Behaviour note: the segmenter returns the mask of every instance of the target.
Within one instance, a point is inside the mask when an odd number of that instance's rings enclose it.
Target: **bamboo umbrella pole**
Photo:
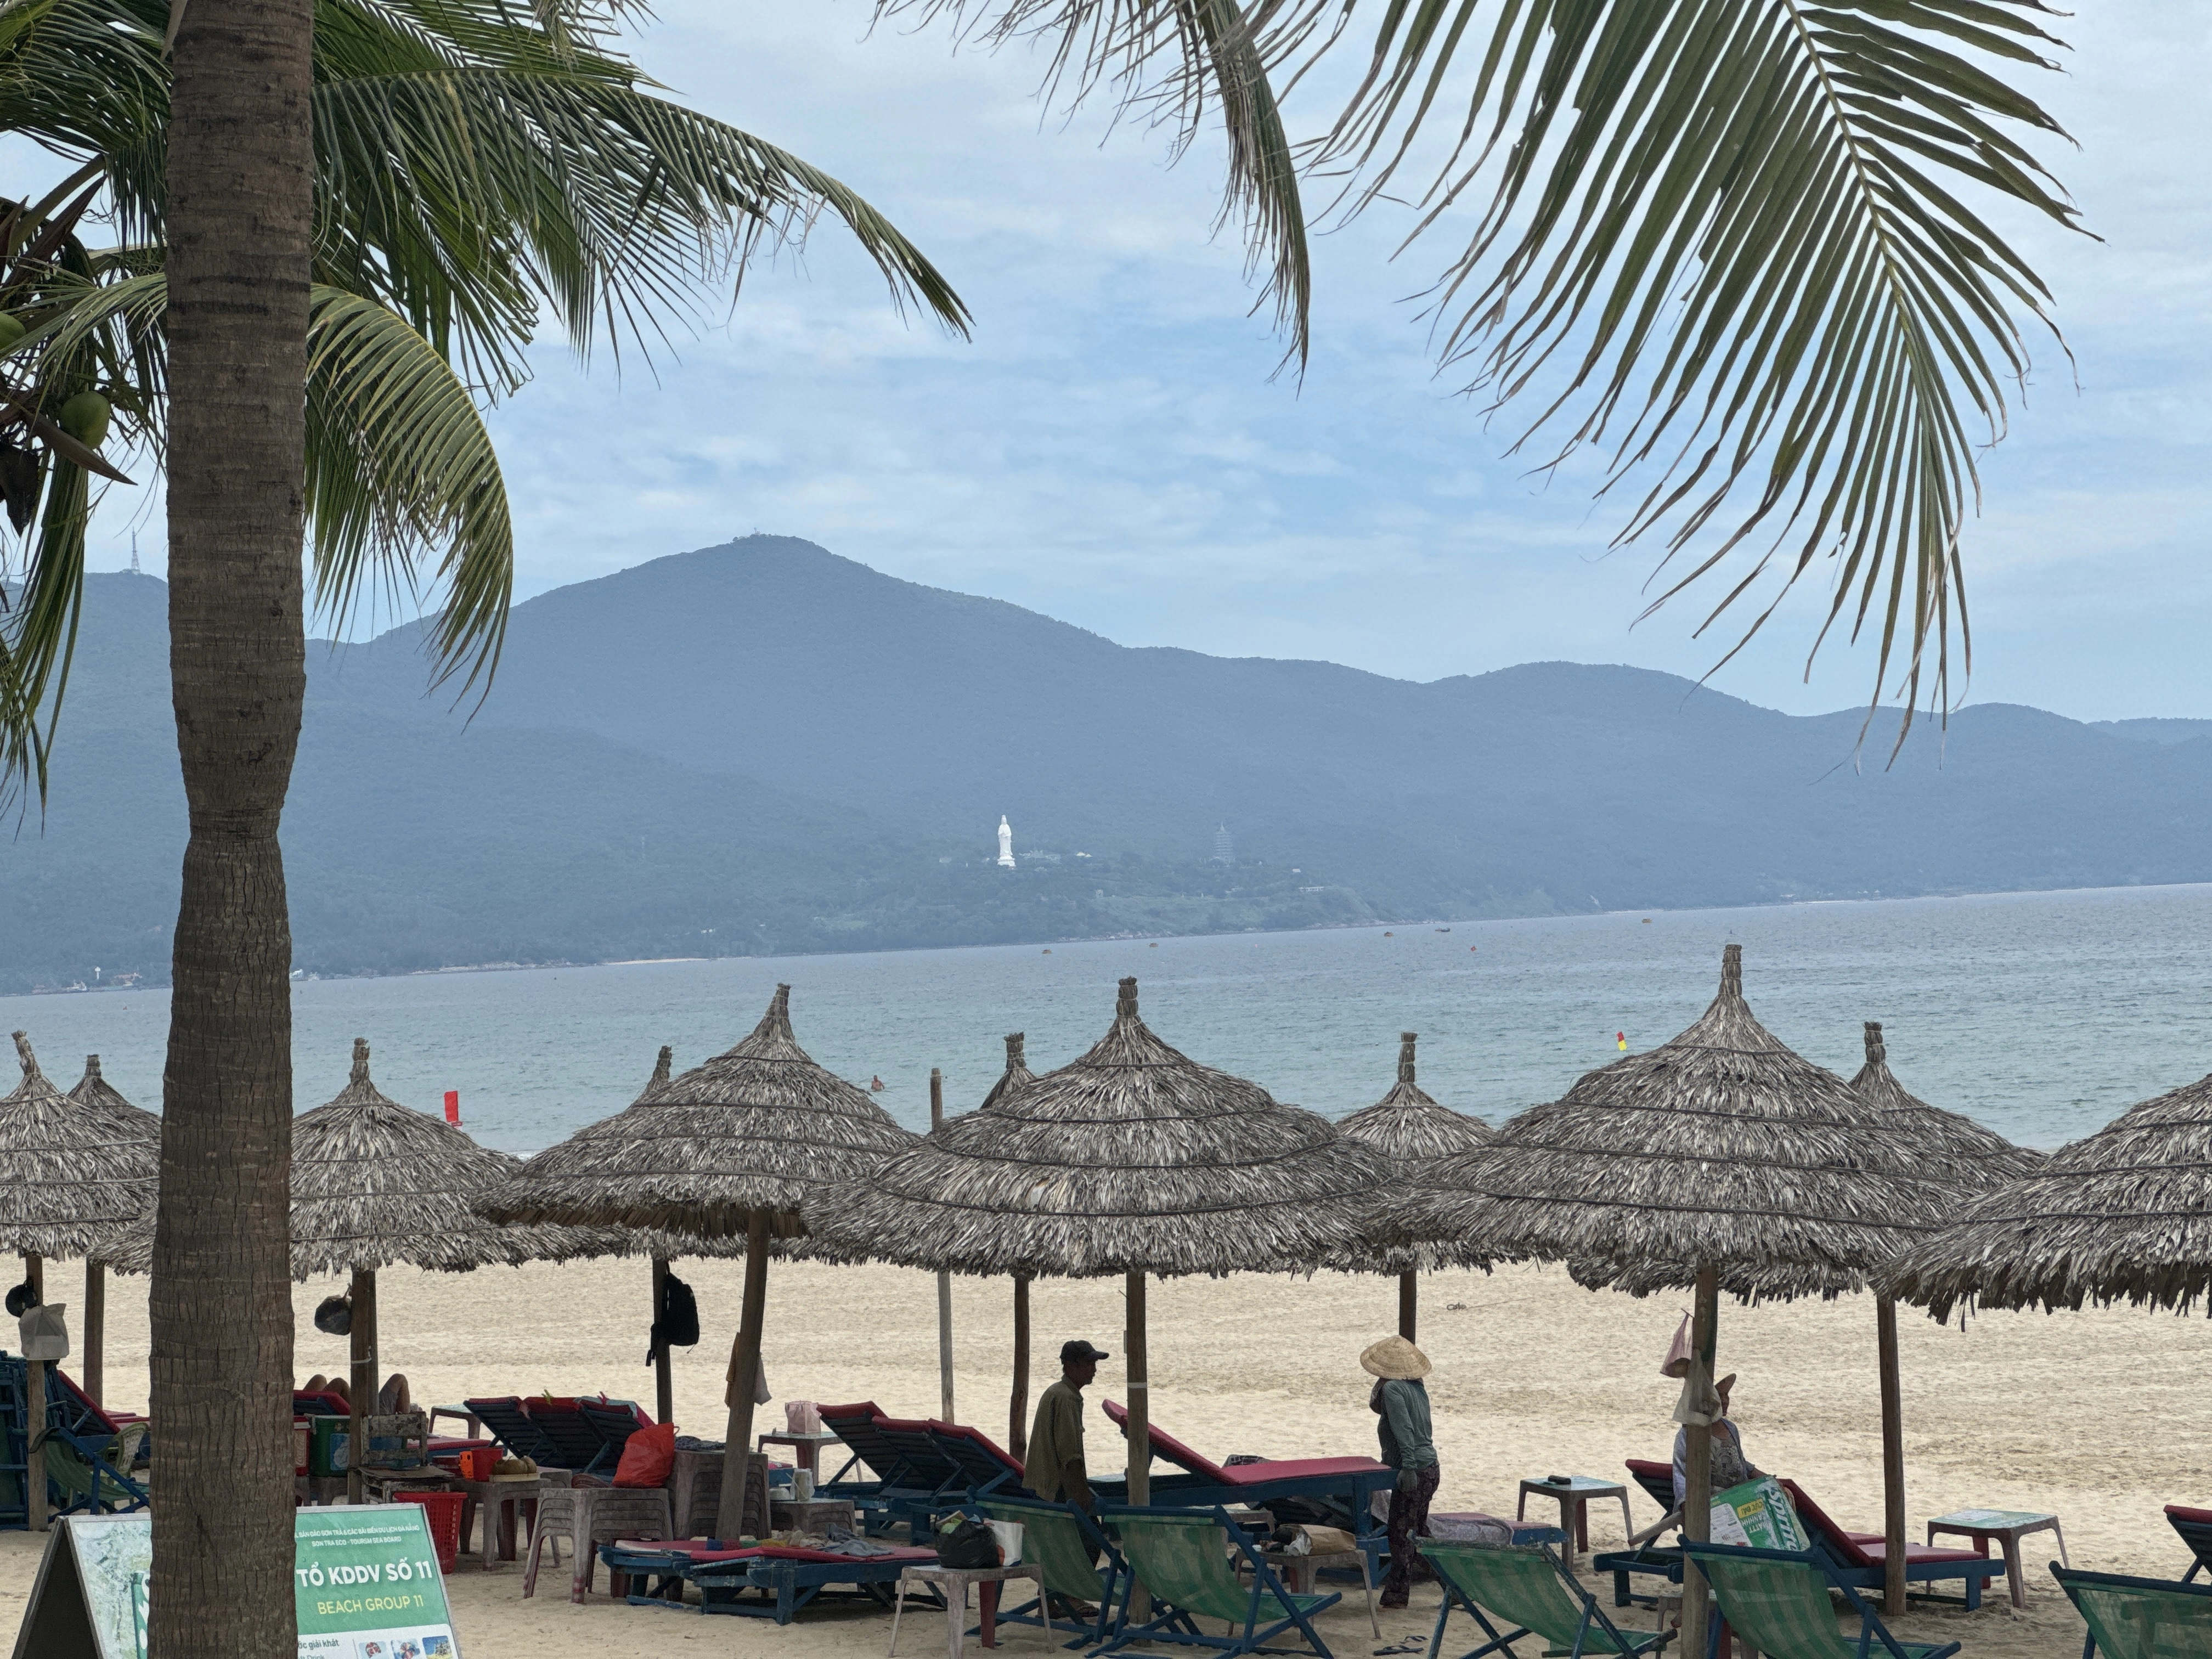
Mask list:
[[[744,1533],[744,1498],[748,1482],[756,1395],[760,1371],[767,1274],[771,1243],[770,1216],[757,1208],[748,1217],[746,1258],[740,1324],[735,1342],[726,1397],[729,1408],[723,1480],[717,1516],[717,1536],[734,1540]]]
[[[356,1267],[353,1272],[349,1297],[349,1409],[347,1486],[349,1503],[362,1504],[366,1497],[363,1468],[368,1460],[366,1424],[379,1390],[375,1307],[376,1276],[374,1269]]]
[[[1700,1408],[1711,1398],[1716,1352],[1719,1271],[1716,1262],[1699,1262],[1695,1280],[1692,1335],[1692,1357],[1689,1376]],[[1693,1424],[1686,1425],[1686,1479],[1681,1529],[1686,1538],[1702,1543],[1710,1540],[1711,1507],[1711,1437],[1708,1429]],[[1707,1583],[1692,1564],[1684,1564],[1681,1638],[1686,1650],[1694,1651],[1705,1648],[1708,1597]]]
[[[1012,1385],[1010,1408],[1009,1451],[1018,1460],[1026,1459],[1029,1374],[1030,1357],[1030,1275],[1018,1274],[1014,1276],[1013,1303],[1013,1348]]]
[[[1906,1518],[1899,1337],[1895,1300],[1886,1296],[1876,1298],[1885,1506],[1886,1561],[1884,1611],[1893,1617],[1906,1611]]]
[[[1418,1275],[1415,1271],[1408,1270],[1400,1274],[1399,1292],[1399,1334],[1409,1343],[1417,1342]]]
[[[940,1269],[936,1275],[939,1355],[940,1378],[940,1420],[948,1423],[957,1422],[954,1393],[952,1341],[951,1283],[950,1272]],[[943,1079],[940,1068],[933,1066],[930,1075],[930,1109],[932,1133],[940,1130],[944,1121]]]
[[[667,1341],[658,1341],[655,1353],[656,1420],[664,1425],[673,1421],[672,1348]],[[652,1303],[653,1321],[658,1323],[663,1308],[670,1264],[667,1258],[656,1255],[652,1263]]]
[[[104,1324],[106,1270],[102,1262],[87,1260],[82,1327],[82,1386],[87,1395],[95,1407],[104,1406]]]
[[[1127,1502],[1135,1508],[1150,1504],[1149,1382],[1147,1341],[1146,1274],[1140,1269],[1127,1273],[1125,1325],[1126,1378],[1129,1398],[1126,1428],[1127,1462]],[[1150,1590],[1139,1582],[1133,1586],[1128,1601],[1127,1615],[1142,1620],[1151,1616]]]
[[[25,1490],[28,1529],[41,1533],[48,1529],[48,1499],[45,1471],[46,1395],[45,1362],[29,1359],[27,1363]],[[43,1303],[43,1258],[39,1253],[26,1253],[23,1257],[27,1278],[33,1288],[33,1306]]]
[[[1140,1507],[1149,1504],[1149,1470],[1151,1460],[1149,1430],[1149,1391],[1146,1273],[1139,1270],[1127,1273],[1125,1337],[1127,1386],[1129,1397],[1126,1429],[1127,1459],[1127,1486],[1129,1504]]]

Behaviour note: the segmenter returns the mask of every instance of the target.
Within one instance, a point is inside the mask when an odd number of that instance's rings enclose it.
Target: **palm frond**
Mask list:
[[[1306,224],[1294,146],[1288,138],[1272,83],[1265,27],[1279,0],[1259,0],[1249,9],[1235,0],[877,0],[881,20],[910,14],[924,24],[943,20],[961,37],[994,47],[1020,40],[1043,40],[1050,52],[1044,95],[1072,109],[1108,85],[1121,106],[1172,124],[1180,151],[1203,127],[1209,103],[1218,103],[1229,153],[1222,216],[1243,222],[1249,276],[1262,282],[1257,306],[1273,304],[1276,329],[1287,337],[1287,358],[1304,367],[1310,348],[1310,275]]]
[[[470,685],[495,667],[514,579],[512,524],[497,458],[475,401],[441,355],[398,315],[362,296],[319,284],[312,293],[309,331],[307,497],[317,605],[342,625],[368,580],[405,586],[411,599],[434,585],[443,599],[433,638],[433,661],[441,678],[465,666]],[[437,562],[426,584],[423,568],[434,557]]]
[[[1978,497],[1974,428],[1997,440],[2030,364],[2021,316],[2050,325],[2048,289],[1972,204],[2008,200],[2072,227],[2076,210],[2007,125],[2063,137],[2051,116],[1988,67],[2055,69],[2037,0],[1512,0],[1481,20],[1477,0],[1382,5],[1370,69],[1324,147],[1324,158],[1354,169],[1353,211],[1389,193],[1432,118],[1458,129],[1424,195],[1413,239],[1443,230],[1472,199],[1474,226],[1431,295],[1443,362],[1471,368],[1470,391],[1534,407],[1516,449],[1542,431],[1563,432],[1545,466],[1594,445],[1606,468],[1601,494],[1644,481],[1614,544],[1656,537],[1671,571],[1655,607],[1728,565],[1728,585],[1698,629],[1761,593],[1734,654],[1816,559],[1834,561],[1830,605],[1813,651],[1838,619],[1877,634],[1876,701],[1895,662],[1909,724],[1933,650],[1930,706],[1948,708],[1951,629],[1971,668],[1960,537]],[[1324,4],[1316,0],[1280,26],[1310,30]]]

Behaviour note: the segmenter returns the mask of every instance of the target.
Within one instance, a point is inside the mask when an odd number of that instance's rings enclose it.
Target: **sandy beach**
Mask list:
[[[2199,1320],[2129,1311],[1979,1316],[1963,1332],[1906,1310],[1901,1321],[1911,1524],[1967,1505],[2056,1511],[2075,1565],[2178,1578],[2190,1559],[2160,1515],[2163,1503],[2212,1500],[2201,1367],[2212,1336]],[[1437,1507],[1510,1514],[1519,1480],[1557,1472],[1618,1477],[1624,1457],[1667,1455],[1674,1389],[1656,1370],[1680,1304],[1581,1291],[1558,1270],[1427,1277],[1421,1322],[1443,1473]],[[1356,1353],[1395,1322],[1395,1285],[1378,1278],[1243,1276],[1157,1285],[1151,1294],[1153,1412],[1159,1425],[1216,1456],[1372,1453],[1376,1437]],[[384,1364],[408,1375],[418,1402],[454,1401],[469,1394],[607,1392],[646,1399],[647,1263],[609,1261],[446,1275],[393,1269],[379,1281]],[[1797,1480],[1844,1525],[1872,1529],[1881,1517],[1874,1305],[1864,1298],[1721,1311],[1720,1364],[1740,1373],[1735,1410],[1753,1462]],[[873,1399],[894,1415],[932,1415],[938,1405],[933,1291],[928,1275],[901,1269],[778,1264],[772,1273],[764,1362],[777,1399]],[[566,1601],[564,1577],[525,1602],[516,1566],[485,1574],[465,1559],[447,1583],[468,1659],[775,1652],[797,1658],[881,1652],[889,1616],[859,1609],[811,1611],[793,1626]],[[2081,1626],[2041,1566],[2055,1552],[2040,1534],[2027,1540],[2031,1604],[2023,1614],[2006,1607],[2001,1583],[1983,1612],[1914,1612],[1896,1626],[1906,1639],[1958,1641],[1992,1659],[2072,1659]],[[1008,1408],[1008,1285],[956,1279],[957,1398],[961,1418],[1003,1439]],[[738,1308],[741,1263],[692,1262],[678,1267],[697,1291],[705,1339],[676,1359],[677,1419],[684,1432],[721,1436],[721,1379]],[[1111,1350],[1092,1398],[1121,1396],[1120,1281],[1038,1282],[1032,1300],[1039,1352],[1083,1335]],[[109,1396],[118,1407],[143,1409],[147,1390],[144,1281],[122,1279],[109,1294]],[[0,1532],[0,1632],[18,1626],[42,1542]],[[335,1280],[298,1288],[298,1374],[342,1369],[346,1344],[313,1330],[308,1316]],[[1374,1650],[1355,1593],[1321,1626],[1339,1656]],[[1437,1593],[1420,1585],[1407,1612],[1385,1615],[1384,1644],[1428,1634]],[[942,1616],[927,1615],[900,1638],[907,1655],[943,1651]],[[1119,1442],[1092,1407],[1093,1467],[1115,1463]],[[1620,1542],[1618,1506],[1592,1507],[1593,1545]],[[76,1304],[75,1267],[50,1269],[49,1296]],[[1013,1632],[1010,1649],[1044,1652],[1035,1631]],[[1642,1492],[1632,1493],[1638,1526],[1658,1518]]]

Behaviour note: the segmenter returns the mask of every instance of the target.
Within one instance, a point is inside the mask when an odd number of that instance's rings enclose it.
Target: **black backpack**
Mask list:
[[[691,1288],[672,1272],[664,1272],[662,1293],[651,1328],[647,1364],[653,1364],[672,1346],[695,1346],[701,1338],[696,1302]]]
[[[940,1565],[947,1568],[972,1569],[995,1567],[1002,1565],[996,1534],[987,1522],[956,1512],[938,1521],[933,1540]]]

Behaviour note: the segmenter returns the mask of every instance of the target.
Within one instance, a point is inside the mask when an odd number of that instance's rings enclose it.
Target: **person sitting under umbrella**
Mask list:
[[[1398,1473],[1388,1516],[1389,1571],[1379,1606],[1401,1608],[1407,1605],[1412,1578],[1417,1571],[1427,1576],[1426,1564],[1419,1561],[1415,1538],[1429,1535],[1428,1511],[1441,1475],[1432,1437],[1430,1404],[1422,1379],[1431,1369],[1431,1362],[1413,1344],[1395,1334],[1370,1346],[1359,1356],[1361,1368],[1378,1379],[1370,1394],[1370,1407],[1377,1414],[1381,1460]]]
[[[1728,1417],[1735,1372],[1718,1379],[1714,1388],[1719,1404],[1708,1429],[1711,1443],[1711,1492],[1717,1494],[1744,1483],[1764,1478],[1765,1473],[1750,1464],[1743,1451],[1740,1428]],[[1687,1486],[1686,1466],[1689,1428],[1679,1428],[1673,1455],[1673,1486],[1677,1510],[1684,1504]]]

